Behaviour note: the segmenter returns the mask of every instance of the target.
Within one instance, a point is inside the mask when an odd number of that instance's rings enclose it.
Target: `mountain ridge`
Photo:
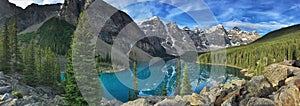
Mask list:
[[[168,25],[174,24],[172,26],[176,26],[180,29],[173,28],[174,30],[178,30],[174,32],[177,33],[186,33],[178,36],[186,36],[182,38],[186,38],[188,37],[193,40],[194,44],[194,45],[197,49],[197,52],[206,52],[218,49],[223,48],[234,46],[238,46],[248,44],[254,41],[259,38],[260,38],[260,35],[256,32],[250,32],[244,31],[236,27],[230,30],[226,30],[223,25],[219,24],[210,28],[206,29],[200,29],[196,26],[193,31],[191,29],[187,27],[179,28],[177,24],[173,22],[165,24],[161,21],[159,17],[155,16],[151,18],[144,21],[140,21],[136,22],[138,25],[147,36],[157,36],[161,37],[160,42],[165,48],[171,50],[169,51],[175,52],[175,50],[172,50],[172,46],[174,46],[174,39],[171,38],[176,38],[176,37],[170,34],[169,35],[170,31]],[[183,41],[180,37],[175,40]],[[188,44],[189,40],[187,43]]]

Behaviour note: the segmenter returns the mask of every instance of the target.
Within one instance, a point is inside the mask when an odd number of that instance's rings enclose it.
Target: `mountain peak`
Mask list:
[[[188,31],[190,31],[190,28],[186,26],[183,28],[183,30]]]
[[[151,20],[159,20],[161,19],[157,16],[154,16],[149,19]]]
[[[238,27],[236,26],[231,29],[233,30],[240,31],[242,30]]]
[[[214,27],[216,27],[222,29],[225,27],[221,24],[219,24]]]

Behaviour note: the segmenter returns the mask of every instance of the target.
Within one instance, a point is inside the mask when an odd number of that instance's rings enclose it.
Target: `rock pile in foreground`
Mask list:
[[[206,87],[200,94],[196,94],[180,96],[170,97],[157,97],[159,96],[152,97],[148,97],[140,98],[134,101],[130,101],[121,105],[126,106],[153,106],[191,106],[189,105],[198,106],[259,106],[300,106],[300,91],[299,93],[300,85],[300,68],[295,65],[295,63],[300,61],[294,61],[292,62],[285,62],[273,64],[268,66],[264,71],[263,75],[253,77],[250,81],[240,80],[235,80],[228,84],[218,85],[210,88]]]
[[[18,74],[9,76],[10,75],[4,75],[1,71],[0,73],[0,106],[56,106],[63,105],[62,97],[58,95],[55,95],[54,90],[53,92],[50,88],[42,87],[35,87],[35,88],[24,84],[18,81],[22,78],[17,75]]]

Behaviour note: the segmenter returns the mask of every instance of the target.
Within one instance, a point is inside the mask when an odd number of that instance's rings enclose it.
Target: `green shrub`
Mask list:
[[[17,98],[22,98],[23,96],[21,92],[17,91],[12,91],[12,93],[13,95],[19,97]]]

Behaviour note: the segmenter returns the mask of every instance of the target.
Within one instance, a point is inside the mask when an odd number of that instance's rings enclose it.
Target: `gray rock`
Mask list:
[[[4,80],[0,80],[0,86],[8,86],[9,84]]]
[[[158,104],[153,105],[156,106],[189,106],[190,105],[189,102],[185,101],[178,101],[171,99],[166,99],[162,101],[157,103]]]
[[[123,103],[117,100],[109,100],[109,101],[104,98],[101,100],[101,106],[121,106]]]
[[[49,99],[48,95],[46,93],[45,95],[44,93],[43,98],[48,99]]]
[[[217,97],[216,101],[213,103],[218,106],[220,105],[224,106],[228,106],[230,104],[238,104],[232,99],[234,99],[240,94],[240,90],[238,89],[233,91],[229,90],[222,91],[221,95]]]
[[[263,98],[252,97],[252,99],[251,97],[247,104],[247,106],[276,106],[276,104],[274,103],[275,102],[269,99]]]
[[[122,106],[150,106],[150,105],[147,100],[143,98],[140,98],[133,101],[130,101],[121,105]]]
[[[9,93],[5,93],[0,99],[2,101],[4,101],[11,98],[15,98],[14,97],[13,95]]]
[[[152,105],[153,105],[167,98],[171,99],[173,97],[159,96],[151,96],[147,97],[141,97],[147,99],[149,104]]]
[[[2,71],[0,71],[0,80],[4,80],[5,79],[4,75]]]
[[[83,11],[86,0],[65,0],[65,2],[63,6],[62,13],[61,11],[61,16],[68,22],[74,25],[75,26],[77,25],[77,21],[79,16],[82,11]]]
[[[12,87],[10,86],[4,86],[0,87],[0,94],[3,94],[8,93],[12,91]]]
[[[300,60],[295,60],[292,65],[292,66],[300,68]]]
[[[205,96],[207,100],[211,103],[214,103],[216,101],[217,97],[217,96],[221,95],[221,88],[217,86],[210,88],[207,93],[206,91],[203,95],[202,93],[201,96]]]
[[[50,96],[53,95],[53,90],[52,92],[51,88],[41,87],[37,87],[36,89],[35,87],[35,92],[39,93],[37,94],[43,94],[41,95],[46,94],[48,95],[46,96]]]
[[[247,106],[247,104],[250,98],[246,98],[242,99],[239,103],[239,106]]]
[[[48,105],[42,105],[43,100],[37,96],[36,95],[32,95],[30,96],[23,96],[23,98],[17,100],[16,103],[17,106],[26,106],[24,105],[29,106],[50,106]]]
[[[18,99],[10,99],[12,98],[5,100],[6,101],[1,101],[0,104],[0,106],[17,106],[15,105],[17,100]]]
[[[63,97],[59,96],[60,95],[56,95],[53,100],[54,103],[53,104],[57,106],[59,106],[63,105]]]
[[[34,88],[33,88],[29,86],[24,85],[16,84],[14,88],[14,91],[18,91],[22,93],[22,95],[28,95],[32,93],[33,91],[34,93]]]
[[[268,80],[263,76],[256,76],[254,77],[246,84],[246,88],[249,93],[247,95],[251,97],[255,96],[260,97],[269,97],[267,96],[273,93],[271,92],[274,92],[276,90]]]

